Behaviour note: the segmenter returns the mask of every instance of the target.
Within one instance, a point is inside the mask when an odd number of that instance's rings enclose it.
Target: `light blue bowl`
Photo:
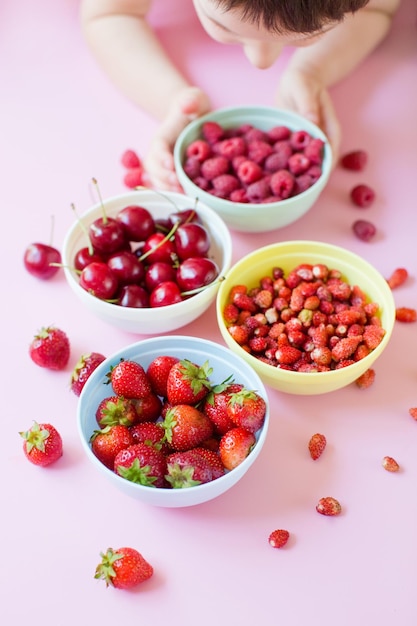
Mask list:
[[[266,389],[256,372],[241,358],[225,347],[212,341],[185,336],[161,336],[140,341],[124,348],[105,360],[92,374],[84,387],[79,400],[77,416],[78,428],[83,448],[88,458],[98,471],[123,492],[147,504],[163,507],[185,507],[199,504],[217,497],[227,491],[241,479],[258,457],[264,444],[269,424],[269,405]],[[97,426],[95,415],[97,407],[100,401],[111,394],[111,388],[105,384],[110,367],[115,365],[123,358],[137,361],[146,369],[153,359],[161,355],[169,355],[190,360],[201,366],[207,359],[213,370],[212,381],[220,383],[232,374],[235,382],[258,392],[266,400],[267,410],[264,425],[256,434],[256,444],[247,458],[236,468],[214,481],[193,487],[181,489],[160,489],[136,484],[121,477],[104,466],[94,455],[89,444],[90,437]]]

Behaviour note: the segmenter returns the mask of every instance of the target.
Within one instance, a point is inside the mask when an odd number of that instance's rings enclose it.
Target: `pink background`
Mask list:
[[[323,396],[299,397],[269,391],[272,417],[268,440],[258,460],[240,484],[214,502],[176,511],[148,507],[121,494],[90,465],[82,452],[76,425],[77,398],[69,391],[69,375],[80,354],[93,350],[109,355],[141,337],[112,329],[80,308],[62,273],[50,282],[40,282],[25,272],[22,263],[23,250],[31,241],[49,241],[51,215],[55,216],[54,244],[60,247],[73,218],[71,202],[83,213],[95,199],[89,181],[96,176],[104,197],[124,192],[120,154],[129,147],[144,155],[155,124],[116,91],[91,58],[80,33],[75,0],[2,0],[0,7],[1,160],[3,301],[1,346],[3,447],[1,456],[2,498],[1,618],[4,625],[25,623],[72,625],[76,623],[206,624],[285,625],[417,624],[415,585],[417,574],[417,425],[407,413],[410,406],[417,406],[416,325],[396,325],[390,345],[376,365],[376,383],[364,392],[355,386]],[[275,232],[256,235],[234,233],[234,261],[258,246],[282,240],[308,237],[342,245],[364,256],[386,276],[398,265],[409,269],[411,280],[394,294],[398,306],[417,307],[416,259],[417,91],[417,13],[415,0],[404,0],[389,37],[352,77],[332,90],[344,129],[343,151],[364,147],[369,153],[369,166],[362,175],[336,169],[325,192],[311,212],[295,224]],[[258,103],[269,104],[285,59],[263,73],[249,67],[239,49],[226,48],[208,40],[196,20],[189,2],[177,1],[174,17],[167,16],[168,1],[156,0],[152,18],[178,64],[212,94],[215,106]],[[138,548],[156,569],[153,579],[131,593],[108,589],[93,578],[100,550],[124,545]],[[63,435],[65,454],[56,465],[43,471],[25,461],[18,432],[29,428],[33,420],[53,422]],[[65,330],[71,339],[72,357],[66,372],[54,373],[36,367],[28,358],[28,346],[37,329],[52,322]],[[347,197],[351,186],[364,181],[375,188],[378,200],[364,213],[353,207]],[[213,309],[180,332],[220,341]],[[353,236],[350,224],[360,216],[376,223],[379,233],[371,243],[362,243]],[[339,498],[344,512],[339,518],[325,518],[314,511],[318,498],[329,495]],[[324,432],[329,442],[324,456],[314,464],[305,447],[313,432]],[[284,550],[272,550],[266,539],[274,528],[288,528],[292,537]],[[380,464],[384,454],[396,457],[402,468],[398,474],[385,473]]]

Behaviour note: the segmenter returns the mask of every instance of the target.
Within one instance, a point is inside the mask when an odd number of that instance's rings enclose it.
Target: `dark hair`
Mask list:
[[[226,12],[235,9],[241,11],[243,20],[261,26],[272,32],[280,33],[287,32],[310,33],[317,32],[329,23],[342,21],[346,13],[354,13],[368,4],[369,0],[214,0],[215,4]]]

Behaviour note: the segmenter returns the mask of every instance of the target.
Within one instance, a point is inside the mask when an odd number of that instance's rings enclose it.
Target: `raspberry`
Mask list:
[[[202,176],[197,176],[196,178],[192,179],[195,185],[196,185],[201,189],[207,192],[210,188],[210,183],[207,179]]]
[[[247,159],[240,163],[237,169],[237,176],[243,183],[247,185],[257,181],[261,179],[263,175],[263,170],[258,164],[251,160]]]
[[[404,268],[396,268],[391,275],[387,280],[388,284],[391,289],[395,289],[405,283],[408,278],[408,271]]]
[[[193,180],[200,176],[201,170],[201,162],[199,158],[195,156],[187,158],[184,164],[184,171],[188,177]]]
[[[264,167],[265,171],[272,173],[286,168],[288,164],[288,160],[292,153],[290,151],[290,155],[288,155],[284,152],[274,152],[265,159]]]
[[[254,161],[259,164],[262,164],[269,155],[272,154],[273,150],[272,146],[266,142],[261,140],[252,140],[248,145],[248,158]]]
[[[395,459],[389,456],[385,456],[382,461],[382,465],[384,469],[390,472],[398,472],[400,468],[399,469],[399,465]]]
[[[237,156],[246,155],[247,151],[246,143],[242,137],[233,137],[231,138],[225,139],[217,143],[213,147],[213,151],[217,154],[225,157],[231,160]]]
[[[313,185],[315,181],[313,179],[310,175],[306,173],[296,177],[293,191],[293,195],[297,195],[305,191]]]
[[[290,172],[296,176],[303,174],[308,170],[311,164],[309,158],[302,153],[295,153],[289,157],[288,162],[288,168]]]
[[[290,140],[290,144],[294,150],[299,151],[303,150],[307,147],[311,140],[311,136],[308,132],[303,130],[295,131],[291,134]]]
[[[320,177],[322,173],[322,169],[320,165],[313,164],[312,166],[307,169],[306,174],[310,176],[311,179],[312,177],[313,182],[316,182]]]
[[[273,531],[269,536],[268,541],[270,546],[274,548],[281,548],[286,545],[290,536],[288,530],[278,529]]]
[[[209,158],[212,152],[210,145],[205,140],[197,139],[188,145],[186,152],[186,157],[196,157],[202,162]]]
[[[202,124],[202,135],[205,140],[210,144],[215,144],[223,138],[224,134],[223,128],[216,122],[209,121]]]
[[[246,190],[242,188],[240,188],[233,191],[231,192],[230,197],[230,201],[238,203],[248,203],[249,201],[247,195]]]
[[[230,174],[221,174],[213,179],[212,182],[214,189],[221,192],[223,198],[228,198],[232,192],[238,189],[240,185],[238,179],[234,176]]]
[[[313,460],[317,460],[322,454],[325,448],[327,443],[326,438],[323,434],[317,433],[310,438],[308,445],[310,455]]]
[[[269,178],[265,177],[247,186],[246,192],[249,202],[257,203],[262,201],[270,196],[271,191]]]
[[[267,135],[270,141],[274,142],[284,140],[286,140],[290,138],[291,132],[289,128],[285,126],[276,126],[267,131]]]
[[[273,194],[279,198],[284,199],[289,198],[294,188],[295,182],[294,176],[286,170],[281,170],[271,175],[270,186]]]
[[[256,142],[259,141],[263,143],[268,142],[268,138],[266,133],[263,131],[259,129],[252,126],[245,132],[244,131],[244,136],[246,143]]]
[[[367,208],[373,204],[375,197],[375,193],[373,189],[367,185],[361,184],[356,186],[351,190],[350,195],[353,203],[357,206],[361,208]]]
[[[360,388],[361,389],[365,389],[369,387],[374,383],[375,377],[375,370],[371,368],[370,368],[362,374],[355,382],[356,386]]]
[[[123,179],[125,186],[132,189],[139,187],[143,185],[143,169],[139,166],[140,167],[130,169],[127,171]]]
[[[362,171],[365,167],[368,160],[368,156],[366,152],[362,150],[358,150],[347,153],[341,157],[340,162],[341,166],[346,169],[356,171]]]
[[[304,155],[309,159],[311,163],[319,165],[323,162],[324,142],[319,138],[313,138],[309,143],[304,150]]]
[[[206,180],[210,181],[220,175],[228,173],[229,169],[229,161],[225,157],[221,156],[217,156],[206,159],[202,164],[201,169],[201,174]]]
[[[375,236],[376,232],[376,227],[372,222],[365,220],[357,220],[353,223],[352,228],[356,236],[361,240],[367,242],[371,240]]]
[[[416,322],[417,318],[417,312],[415,309],[406,307],[399,307],[396,309],[396,313],[395,317],[397,321],[405,323],[411,323]]]
[[[121,158],[121,162],[124,167],[128,169],[133,169],[137,168],[141,166],[141,162],[136,152],[132,150],[128,149],[123,153]]]
[[[317,512],[323,515],[330,516],[335,516],[340,514],[342,509],[339,501],[332,497],[325,497],[320,499],[316,507]]]

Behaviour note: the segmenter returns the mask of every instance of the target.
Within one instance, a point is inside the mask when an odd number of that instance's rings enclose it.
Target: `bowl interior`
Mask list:
[[[392,333],[395,317],[395,306],[392,293],[386,281],[378,271],[366,261],[352,252],[334,245],[311,241],[295,241],[269,245],[249,254],[234,265],[227,274],[226,280],[222,283],[218,293],[216,305],[219,328],[227,345],[249,363],[255,369],[266,384],[281,391],[302,395],[326,393],[343,387],[357,379],[380,355],[385,348]],[[322,263],[333,269],[340,270],[344,279],[352,285],[358,285],[366,294],[370,300],[379,303],[381,321],[386,333],[379,346],[364,359],[344,368],[327,372],[314,373],[292,372],[267,365],[245,351],[231,337],[224,322],[222,312],[227,301],[231,287],[237,284],[245,284],[250,288],[258,285],[262,275],[271,275],[272,267],[281,267],[286,274],[300,263]]]
[[[211,341],[184,336],[162,336],[141,341],[124,348],[102,363],[93,373],[86,383],[79,399],[77,415],[78,428],[84,450],[92,463],[121,489],[130,495],[153,505],[168,507],[177,507],[194,505],[214,498],[230,488],[241,478],[258,456],[266,437],[269,423],[269,407],[266,389],[258,375],[246,362],[223,346]],[[116,365],[122,358],[136,360],[146,369],[152,360],[161,355],[171,355],[180,358],[187,358],[201,366],[207,359],[213,369],[212,380],[220,383],[232,374],[235,380],[256,391],[264,398],[267,404],[267,412],[263,428],[256,435],[257,443],[248,457],[238,467],[212,482],[186,489],[160,489],[144,486],[127,481],[105,467],[91,451],[89,440],[93,432],[97,427],[95,412],[100,401],[111,394],[111,388],[105,384],[106,375],[112,365]]]

